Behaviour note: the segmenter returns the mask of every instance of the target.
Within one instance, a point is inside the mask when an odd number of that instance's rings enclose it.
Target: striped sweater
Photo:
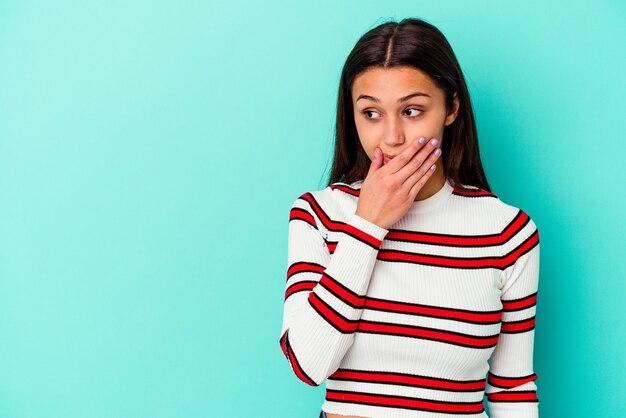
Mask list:
[[[538,229],[527,213],[502,201],[493,193],[474,187],[469,190],[456,189],[448,182],[437,192],[425,200],[415,201],[403,217],[387,230],[355,214],[362,180],[350,184],[338,182],[323,189],[304,193],[295,200],[289,213],[288,259],[283,321],[279,344],[295,375],[310,386],[326,385],[325,398],[321,408],[324,412],[377,418],[450,417],[467,416],[478,418],[487,417],[483,402],[486,394],[490,418],[538,418],[537,376],[533,368],[533,349],[540,252]]]

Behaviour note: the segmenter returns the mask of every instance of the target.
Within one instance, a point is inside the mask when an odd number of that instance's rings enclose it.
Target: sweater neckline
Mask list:
[[[411,206],[406,213],[420,214],[428,212],[439,206],[451,196],[454,189],[447,177],[446,180],[441,188],[431,196],[425,199],[415,201]],[[361,186],[364,180],[359,180],[351,184],[352,187],[360,189]]]
[[[439,190],[429,197],[425,199],[419,200],[414,201],[414,202],[407,212],[408,213],[423,213],[428,212],[438,207],[444,202],[452,195],[453,187],[450,183],[448,177],[443,185]]]

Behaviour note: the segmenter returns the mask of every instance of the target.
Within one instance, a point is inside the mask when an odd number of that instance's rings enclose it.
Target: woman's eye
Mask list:
[[[364,113],[362,114],[365,114],[366,118],[370,119],[372,118],[368,116],[368,114],[373,113],[377,113],[374,111],[370,110],[366,110],[362,112]]]
[[[410,110],[416,111],[420,113],[423,112],[419,109],[414,108],[411,108],[407,109],[407,111],[412,111]],[[417,114],[409,115],[412,116],[417,116],[420,114],[415,113]]]
[[[378,112],[371,110],[365,110],[361,113],[363,113],[367,119],[374,119],[378,113]],[[409,115],[411,118],[419,116],[423,111],[419,109],[415,108],[409,108],[404,111],[407,112],[414,111],[414,113]]]

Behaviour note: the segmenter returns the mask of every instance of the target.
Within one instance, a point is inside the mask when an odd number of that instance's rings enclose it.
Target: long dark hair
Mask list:
[[[447,112],[453,108],[453,96],[456,91],[460,102],[456,119],[450,125],[445,126],[441,143],[444,172],[454,187],[462,188],[466,185],[474,186],[487,191],[491,191],[482,166],[479,152],[477,131],[469,94],[462,71],[451,47],[444,35],[433,25],[417,18],[406,18],[398,22],[390,21],[371,29],[360,38],[349,55],[342,70],[339,87],[337,107],[334,156],[328,185],[338,182],[349,183],[366,178],[371,161],[365,152],[359,140],[354,119],[351,90],[354,79],[369,68],[376,67],[384,69],[399,66],[411,66],[427,74],[439,88],[444,91]]]

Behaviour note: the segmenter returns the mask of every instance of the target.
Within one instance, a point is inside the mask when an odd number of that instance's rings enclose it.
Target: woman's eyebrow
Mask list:
[[[415,92],[400,98],[396,101],[399,103],[406,101],[414,97],[419,96],[432,97],[428,94],[423,92]],[[360,100],[361,99],[367,99],[375,102],[380,103],[379,99],[370,95],[368,95],[360,94],[356,101]]]

